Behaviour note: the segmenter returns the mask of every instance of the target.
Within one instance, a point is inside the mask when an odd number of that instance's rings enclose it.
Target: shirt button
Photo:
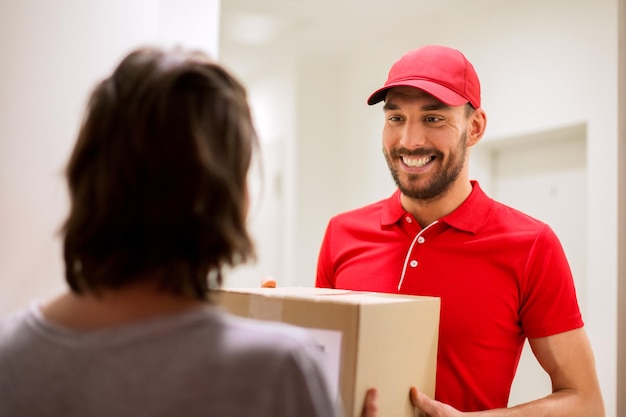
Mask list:
[[[406,216],[405,219],[407,223],[412,223],[412,218],[410,216]]]
[[[415,260],[411,260],[410,262],[410,266],[414,268],[418,265],[418,261]]]
[[[421,244],[425,242],[425,238],[423,236],[419,236],[421,237],[418,237],[417,241],[420,245]]]

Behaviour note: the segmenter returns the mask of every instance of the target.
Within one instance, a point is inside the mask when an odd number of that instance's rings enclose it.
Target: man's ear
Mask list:
[[[487,123],[487,119],[485,111],[480,107],[473,112],[469,118],[468,122],[467,141],[467,146],[472,146],[479,142],[483,136],[485,132]]]

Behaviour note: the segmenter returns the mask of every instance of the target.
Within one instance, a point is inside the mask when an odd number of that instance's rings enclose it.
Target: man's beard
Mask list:
[[[419,200],[431,200],[439,197],[446,193],[458,177],[462,170],[465,163],[467,149],[466,148],[467,136],[465,132],[460,138],[456,151],[451,153],[447,161],[443,161],[443,155],[440,151],[428,149],[420,149],[412,151],[405,148],[392,148],[390,154],[383,148],[383,152],[392,176],[397,186],[404,195],[412,199]],[[402,183],[398,170],[394,166],[393,161],[397,161],[401,155],[410,156],[418,156],[433,155],[444,164],[440,168],[438,172],[434,173],[429,182],[423,187],[414,186],[413,183],[419,179],[420,175],[416,174],[409,174],[405,175],[406,180]]]

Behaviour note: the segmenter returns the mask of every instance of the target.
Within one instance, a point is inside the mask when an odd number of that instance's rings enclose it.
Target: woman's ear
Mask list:
[[[467,144],[468,146],[472,146],[479,142],[485,132],[486,128],[487,120],[485,111],[481,108],[477,108],[479,109],[474,110],[470,116],[468,121]]]

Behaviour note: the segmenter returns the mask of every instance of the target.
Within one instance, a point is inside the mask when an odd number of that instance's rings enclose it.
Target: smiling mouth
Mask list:
[[[431,155],[429,156],[419,157],[401,156],[401,158],[404,164],[410,167],[415,168],[419,168],[424,166],[431,162],[431,161],[435,159],[435,155]]]

